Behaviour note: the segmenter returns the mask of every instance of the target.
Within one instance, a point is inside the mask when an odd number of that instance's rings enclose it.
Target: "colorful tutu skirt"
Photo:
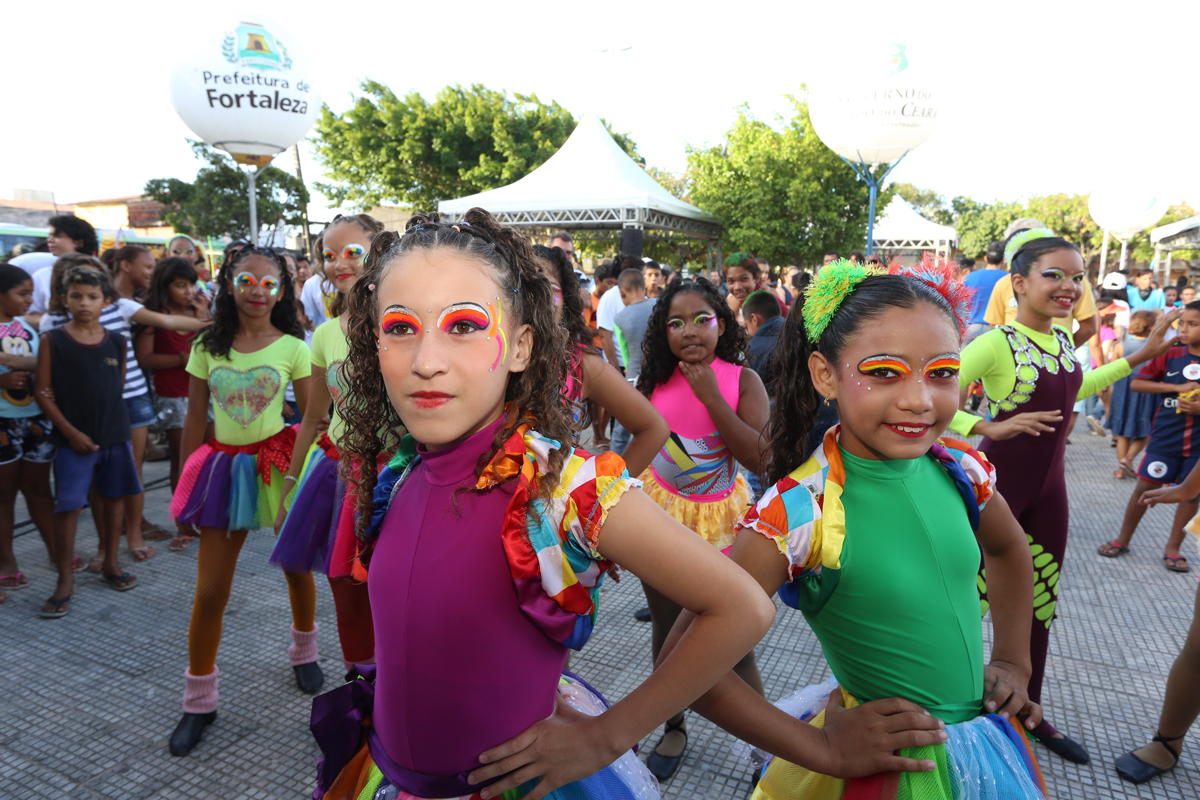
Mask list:
[[[684,496],[667,487],[658,480],[652,468],[648,467],[640,476],[643,491],[667,512],[672,517],[722,551],[728,550],[735,538],[734,527],[745,515],[751,504],[751,492],[740,470],[730,490],[715,499],[706,500],[701,496]]]
[[[212,440],[200,446],[185,463],[169,509],[179,523],[228,531],[272,528],[285,488],[284,476],[289,466],[295,439],[295,428],[286,427],[278,433],[259,442],[243,446],[228,445]]]
[[[466,778],[437,778],[415,774],[389,762],[383,770],[373,757],[372,750],[383,761],[391,762],[380,747],[372,729],[361,722],[369,713],[372,695],[373,667],[361,668],[359,679],[314,700],[311,728],[324,753],[324,760],[318,773],[318,787],[313,796],[314,800],[480,800],[479,792],[466,789],[466,793],[448,794],[444,791],[428,791],[436,783],[462,783]],[[546,795],[547,800],[659,800],[658,782],[632,751],[627,751],[616,762],[593,775],[554,790]],[[595,689],[571,673],[564,671],[558,689],[563,699],[578,711],[593,716],[603,713],[609,704]],[[500,800],[518,800],[530,792],[537,782],[533,781],[499,795]],[[348,735],[365,730],[364,740],[347,760],[344,750]],[[345,762],[334,770],[331,758]],[[337,750],[344,754],[338,759]]]
[[[750,755],[752,764],[766,764],[751,800],[1045,800],[1046,787],[1024,731],[998,715],[990,714],[945,727],[949,740],[943,745],[902,749],[901,756],[934,761],[936,770],[925,773],[883,773],[865,778],[841,779],[816,773],[779,758],[772,758],[739,742],[734,748]],[[824,727],[824,703],[832,690],[842,691],[845,708],[852,708],[860,703],[831,681],[819,686],[808,687],[775,703],[784,711],[817,727]]]
[[[367,574],[357,560],[357,542],[354,531],[355,511],[355,495],[352,487],[347,486],[339,471],[340,453],[325,433],[309,449],[298,484],[285,501],[288,506],[288,512],[270,561],[288,572],[304,573],[316,571],[333,578],[350,578],[365,582]]]

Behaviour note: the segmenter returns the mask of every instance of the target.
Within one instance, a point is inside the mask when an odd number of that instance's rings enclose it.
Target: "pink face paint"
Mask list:
[[[475,303],[456,303],[446,308],[438,318],[437,327],[447,333],[454,333],[456,326],[467,325],[474,330],[487,330],[491,323],[491,317],[483,307]]]
[[[381,331],[385,334],[393,334],[404,335],[410,333],[419,335],[422,331],[422,326],[415,313],[406,307],[399,305],[393,305],[384,310],[381,321]]]

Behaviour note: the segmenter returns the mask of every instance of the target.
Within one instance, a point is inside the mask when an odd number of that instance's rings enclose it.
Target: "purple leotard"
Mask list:
[[[432,453],[419,448],[421,461],[397,493],[384,520],[370,566],[368,583],[375,629],[377,666],[373,723],[386,754],[400,766],[425,774],[452,775],[477,767],[479,754],[509,739],[553,713],[558,683],[568,649],[550,640],[521,613],[500,536],[501,523],[513,490],[513,483],[481,494],[454,491],[474,485],[476,462],[493,442],[500,421],[453,447]]]

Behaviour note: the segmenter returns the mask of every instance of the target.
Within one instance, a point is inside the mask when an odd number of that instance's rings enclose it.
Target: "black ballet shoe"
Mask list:
[[[661,782],[671,778],[681,763],[687,748],[687,731],[684,726],[684,719],[677,723],[672,723],[668,721],[665,726],[663,737],[655,747],[655,749],[647,758],[646,765],[650,772]],[[683,748],[677,756],[671,757],[662,756],[656,751],[668,734],[676,730],[683,735],[685,740]]]
[[[1174,757],[1174,762],[1169,768],[1160,768],[1141,760],[1132,752],[1126,753],[1115,762],[1115,770],[1121,778],[1135,784],[1140,784],[1165,773],[1173,769],[1178,762],[1180,753],[1167,742],[1184,738],[1168,739],[1158,733],[1151,741],[1160,743]]]
[[[750,784],[752,788],[756,788],[761,779],[763,768],[758,766],[753,772],[750,780]]]
[[[1064,735],[1062,738],[1048,737],[1034,737],[1043,745],[1060,757],[1077,764],[1086,764],[1090,762],[1090,756],[1084,747],[1079,743]]]
[[[312,695],[320,691],[324,682],[324,674],[316,661],[293,667],[298,688],[304,693]]]
[[[175,756],[185,756],[199,743],[204,729],[215,721],[217,715],[215,711],[202,714],[185,713],[169,739],[169,752]]]
[[[634,612],[634,617],[637,622],[651,622],[651,615],[648,607],[643,607]]]

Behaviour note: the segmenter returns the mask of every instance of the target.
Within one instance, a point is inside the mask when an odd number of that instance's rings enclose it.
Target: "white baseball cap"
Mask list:
[[[1127,281],[1126,276],[1118,272],[1114,272],[1106,275],[1102,283],[1102,289],[1122,290],[1127,288]]]

